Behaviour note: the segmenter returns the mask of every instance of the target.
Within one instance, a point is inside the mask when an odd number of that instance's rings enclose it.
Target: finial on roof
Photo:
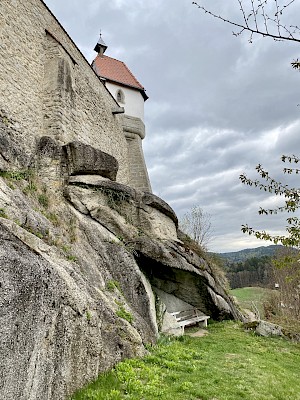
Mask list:
[[[106,50],[108,46],[107,46],[102,38],[101,28],[100,31],[100,37],[94,49],[100,56],[102,56]]]

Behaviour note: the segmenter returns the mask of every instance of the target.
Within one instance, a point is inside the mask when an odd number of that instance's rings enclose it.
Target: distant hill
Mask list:
[[[263,246],[241,250],[236,252],[218,253],[214,253],[219,259],[223,260],[223,268],[230,285],[232,289],[251,286],[270,287],[273,282],[273,271],[272,258],[278,250],[283,248],[283,246],[275,245],[268,246]]]
[[[236,263],[237,262],[243,262],[248,259],[255,257],[259,258],[265,256],[273,256],[278,249],[283,248],[283,246],[277,245],[271,245],[269,246],[262,246],[255,248],[244,249],[236,252],[218,253],[214,253],[216,254],[222,258],[226,259],[227,261]]]

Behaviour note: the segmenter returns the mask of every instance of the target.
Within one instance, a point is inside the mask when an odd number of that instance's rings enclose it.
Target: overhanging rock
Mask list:
[[[130,249],[141,270],[149,280],[153,288],[175,296],[177,299],[199,309],[216,320],[231,318],[237,319],[241,317],[233,301],[224,288],[222,283],[218,278],[216,271],[206,259],[204,254],[200,255],[190,249],[177,237],[177,218],[173,210],[162,200],[151,194],[140,192],[126,186],[107,181],[99,182],[95,185],[84,185],[84,176],[82,182],[74,182],[64,191],[67,197],[77,209],[90,216],[120,238],[122,243]]]
[[[81,175],[85,174],[94,175],[99,175],[103,177],[108,178],[115,182],[118,170],[118,163],[116,159],[112,156],[104,152],[89,145],[84,144],[78,141],[74,141],[63,146],[63,150],[65,153],[66,159],[66,163],[68,167],[69,175]]]

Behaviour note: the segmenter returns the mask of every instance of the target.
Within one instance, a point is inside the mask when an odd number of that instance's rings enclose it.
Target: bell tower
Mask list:
[[[96,51],[101,58],[104,54],[107,48],[107,46],[103,40],[102,38],[102,34],[100,32],[100,37],[94,49],[94,51]]]

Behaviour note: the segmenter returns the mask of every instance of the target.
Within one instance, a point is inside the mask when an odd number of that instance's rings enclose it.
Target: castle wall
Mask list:
[[[122,126],[122,117],[118,115],[113,115],[111,111],[116,106],[116,102],[98,78],[76,46],[41,0],[1,0],[0,15],[0,90],[1,94],[0,103],[0,117],[8,123],[17,137],[18,142],[22,144],[25,153],[29,155],[33,152],[37,138],[45,135],[53,137],[63,144],[76,139],[110,154],[118,160],[119,166],[117,181],[126,184],[130,184],[130,175],[128,165],[128,152]]]

